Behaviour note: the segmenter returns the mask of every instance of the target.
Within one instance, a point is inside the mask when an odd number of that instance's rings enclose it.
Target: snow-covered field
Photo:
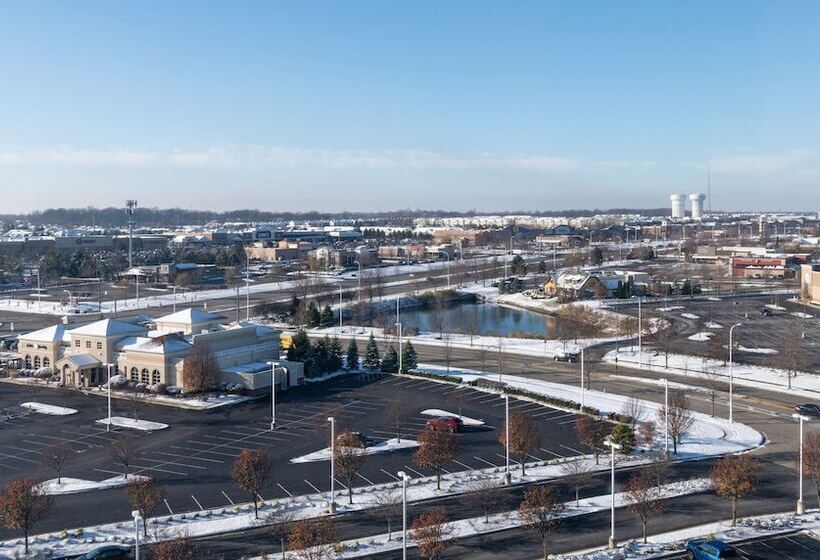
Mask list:
[[[40,486],[46,494],[55,495],[60,495],[73,494],[115,488],[124,486],[131,481],[144,478],[142,477],[128,474],[128,478],[121,476],[112,477],[101,481],[94,481],[81,479],[62,477],[59,485],[56,479],[47,480],[41,483]]]
[[[418,447],[418,442],[411,439],[402,438],[400,442],[396,437],[371,446],[367,446],[364,450],[367,455],[372,455],[391,452],[404,449],[410,449]],[[325,461],[329,461],[331,457],[331,452],[330,448],[326,448],[290,459],[290,463],[301,463]]]
[[[33,412],[46,415],[61,416],[72,415],[79,412],[75,409],[35,402],[25,402],[20,404],[20,407],[27,409]]]
[[[162,423],[124,417],[119,417],[113,416],[110,423],[113,426],[144,431],[155,431],[167,429],[170,425]],[[98,420],[95,423],[106,425],[109,423],[108,417]]]
[[[820,376],[803,373],[792,375],[791,388],[788,387],[788,373],[781,369],[736,363],[732,367],[733,383],[738,386],[744,386],[797,395],[810,399],[820,399]],[[704,366],[710,374],[725,381],[730,377],[729,365],[719,360],[707,359],[703,357],[669,353],[669,368],[664,367],[666,359],[663,353],[656,353],[645,348],[640,358],[641,369],[658,372],[669,375],[697,378],[710,378],[703,370]],[[624,347],[608,352],[603,359],[610,363],[617,363],[638,369],[639,353],[635,347]]]
[[[474,426],[472,427],[482,426],[486,424],[483,420],[476,419],[441,409],[427,409],[420,412],[423,415],[435,417],[455,417],[460,419],[465,426]]]

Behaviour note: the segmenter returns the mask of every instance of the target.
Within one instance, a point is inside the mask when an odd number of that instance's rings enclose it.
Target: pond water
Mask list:
[[[417,329],[422,332],[431,332],[468,333],[472,329],[474,334],[508,336],[512,333],[525,333],[540,337],[547,334],[555,323],[555,318],[525,310],[503,307],[491,304],[469,303],[464,302],[451,305],[440,311],[430,308],[405,310],[401,311],[401,320],[404,330]]]

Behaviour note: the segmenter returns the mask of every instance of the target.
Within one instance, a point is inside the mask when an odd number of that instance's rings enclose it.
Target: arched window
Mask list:
[[[141,377],[140,381],[147,384],[149,381],[149,371],[145,368],[143,368],[141,372]]]
[[[151,378],[151,383],[155,385],[156,384],[160,383],[160,372],[156,369],[152,371]]]
[[[43,367],[47,368],[50,367],[50,360],[48,357],[44,357],[42,361],[42,363]]]
[[[26,370],[27,369],[31,369],[32,365],[31,357],[30,355],[26,355],[24,361]]]
[[[139,372],[137,368],[136,367],[132,367],[130,371],[130,379],[135,382],[138,381],[139,377]]]
[[[35,356],[34,361],[34,369],[39,369],[41,366],[40,356]]]

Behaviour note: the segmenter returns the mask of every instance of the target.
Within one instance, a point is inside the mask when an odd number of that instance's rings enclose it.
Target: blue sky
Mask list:
[[[23,211],[45,206],[102,206],[137,197],[142,205],[224,209],[242,207],[270,209],[371,210],[408,207],[487,210],[593,208],[666,205],[669,192],[704,190],[710,166],[714,208],[816,210],[820,202],[820,33],[820,4],[813,2],[363,2],[0,2],[0,192],[5,193],[1,211]]]

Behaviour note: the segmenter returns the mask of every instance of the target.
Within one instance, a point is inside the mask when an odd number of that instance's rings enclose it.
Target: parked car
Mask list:
[[[441,431],[446,431],[453,433],[462,431],[463,427],[463,423],[461,419],[456,417],[441,417],[437,418],[431,419],[426,422],[426,428]]]
[[[577,353],[567,352],[559,352],[554,355],[554,361],[559,362],[576,362],[579,356]]]
[[[373,440],[365,436],[360,432],[349,432],[349,436],[346,434],[339,434],[337,437],[337,444],[343,444],[345,438],[349,437],[355,442],[359,442],[362,447],[368,447],[374,444]]]
[[[98,548],[83,555],[74,560],[129,560],[135,557],[134,556],[131,548],[117,545],[109,545]]]
[[[729,558],[734,558],[738,556],[737,551],[733,546],[723,541],[717,540],[698,539],[687,542],[686,547],[687,553],[690,559],[695,560],[717,560]]]
[[[795,406],[795,411],[799,414],[806,416],[820,417],[820,405],[810,403],[806,403]]]
[[[762,308],[761,307],[760,312],[761,317],[768,317],[772,316],[772,312],[767,308]]]

